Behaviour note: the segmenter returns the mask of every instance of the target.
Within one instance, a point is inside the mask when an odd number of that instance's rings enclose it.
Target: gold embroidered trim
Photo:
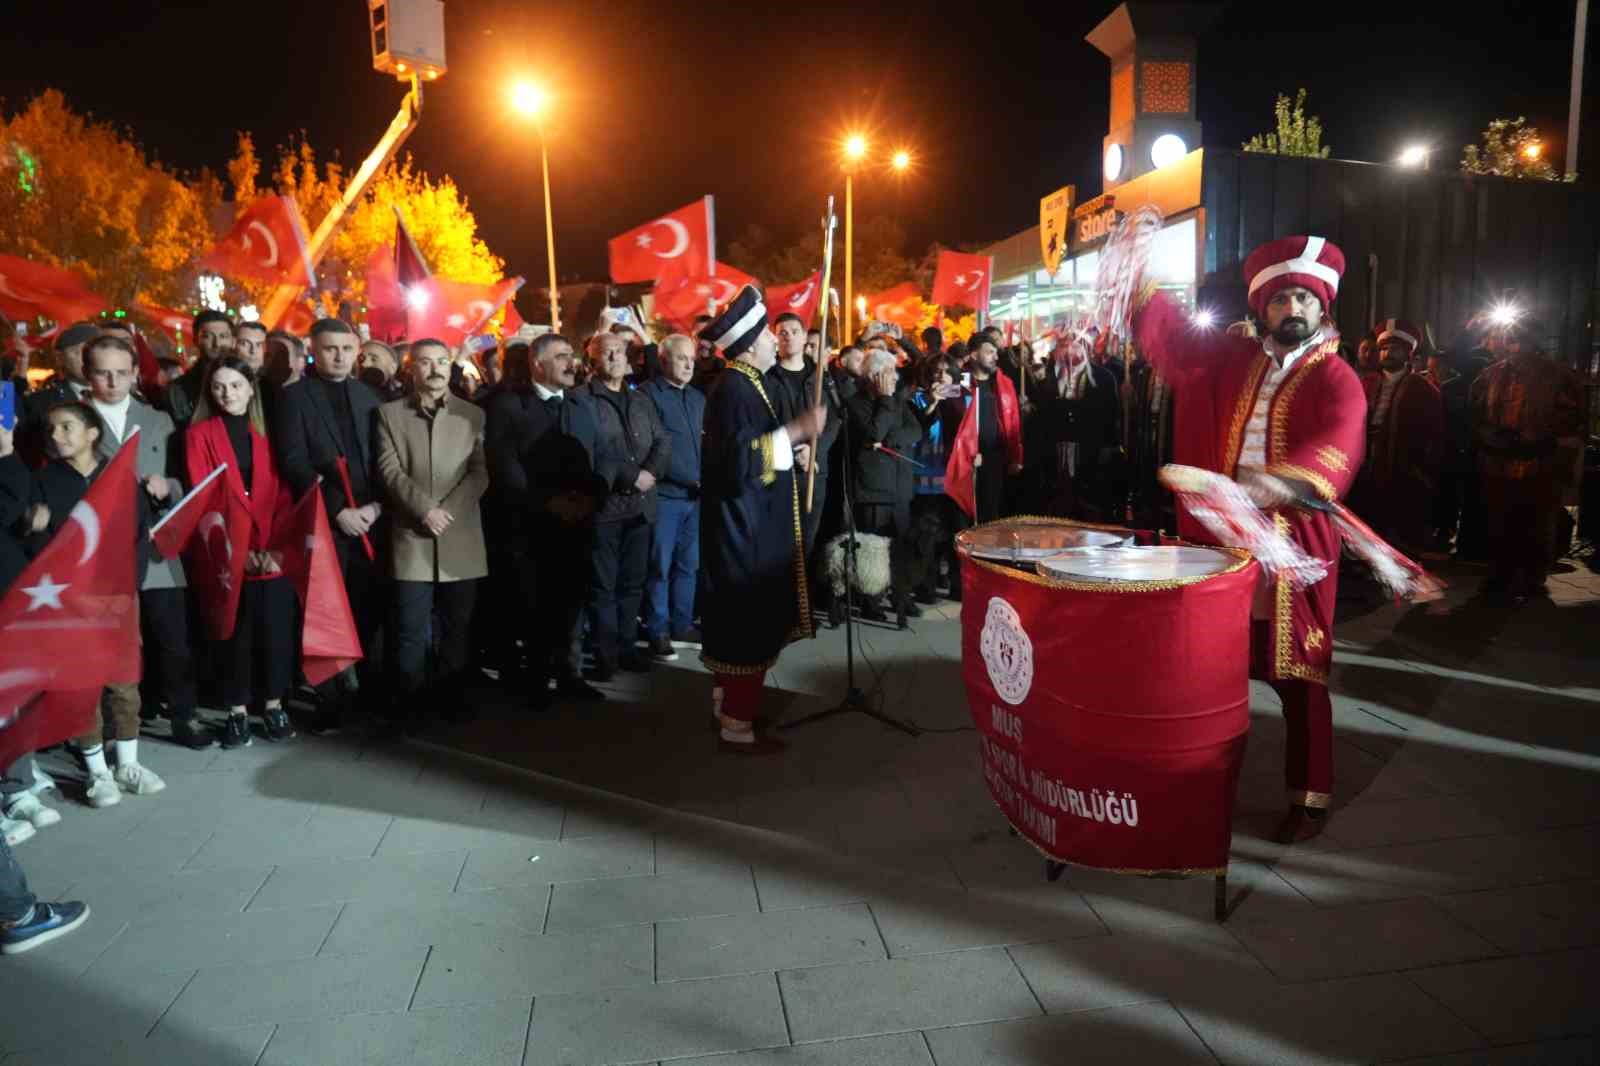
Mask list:
[[[1214,574],[1136,582],[1095,582],[1049,577],[1008,567],[976,557],[958,540],[957,546],[965,565],[970,564],[1013,579],[1051,589],[1093,592],[1138,593],[1165,591],[1191,586],[1242,570],[1254,561],[1249,553],[1242,549],[1209,545],[1191,545],[1207,547],[1234,556],[1234,562],[1227,568]],[[1013,516],[973,527],[972,531],[1010,524],[1048,525],[1125,532],[1132,532],[1124,526],[1087,523],[1039,516]]]
[[[1288,796],[1291,803],[1301,806],[1314,809],[1326,809],[1331,807],[1333,797],[1331,793],[1319,792],[1304,790],[1289,790]]]
[[[1312,486],[1322,498],[1331,502],[1337,498],[1337,491],[1331,482],[1318,472],[1298,465],[1285,463],[1271,463],[1265,469],[1267,473],[1282,477],[1304,481]]]
[[[1273,620],[1274,666],[1277,677],[1310,681],[1325,684],[1327,673],[1295,659],[1293,643],[1293,616],[1292,611],[1293,591],[1288,581],[1273,577],[1275,600],[1275,616]],[[1280,513],[1273,516],[1277,530],[1286,537],[1290,536],[1289,520]]]
[[[1309,370],[1337,350],[1337,336],[1304,357],[1292,368],[1274,396],[1269,414],[1269,436],[1266,457],[1268,467],[1283,460],[1287,453],[1287,423],[1291,401],[1306,377]]]
[[[1312,627],[1308,632],[1304,640],[1303,644],[1306,650],[1311,651],[1321,647],[1325,636],[1323,630],[1319,627]]]
[[[1237,402],[1222,457],[1222,471],[1231,478],[1235,475],[1239,457],[1242,452],[1244,433],[1255,407],[1259,390],[1272,361],[1262,352],[1257,357],[1247,379],[1246,386]]]
[[[761,664],[731,664],[709,657],[703,651],[700,657],[700,661],[710,672],[731,676],[748,676],[765,672],[778,662],[777,656]]]
[[[1350,468],[1349,457],[1338,447],[1331,445],[1323,445],[1316,450],[1316,457],[1325,467],[1341,473],[1348,472]]]
[[[758,450],[761,454],[762,471],[760,477],[762,485],[767,486],[773,484],[776,478],[774,439],[772,434],[766,434],[751,443],[753,450]]]

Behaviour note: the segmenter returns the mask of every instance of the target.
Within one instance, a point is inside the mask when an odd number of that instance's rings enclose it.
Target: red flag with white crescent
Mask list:
[[[715,257],[713,199],[708,196],[611,239],[608,243],[611,280],[617,284],[637,282],[674,282],[701,276],[713,276],[719,273]]]
[[[225,277],[246,277],[278,284],[307,287],[315,283],[309,257],[309,245],[297,204],[289,196],[273,195],[258,198],[237,215],[233,228],[197,262],[200,267]]]
[[[488,322],[515,294],[524,283],[523,277],[508,278],[488,285],[455,282],[436,275],[402,289],[407,319],[406,336],[412,339],[434,337],[453,347],[461,345],[469,335],[485,331]]]
[[[287,519],[275,531],[277,541],[271,549],[282,553],[284,572],[293,583],[303,609],[302,644],[302,670],[310,684],[321,684],[364,657],[350,607],[320,486],[316,483],[304,494]]]
[[[717,264],[717,275],[704,275],[686,278],[674,282],[658,283],[652,291],[655,313],[678,329],[690,330],[697,316],[711,313],[729,303],[746,284],[760,285],[754,277],[726,264]]]
[[[0,255],[0,312],[13,321],[27,321],[35,317],[43,317],[63,326],[85,319],[91,319],[110,306],[109,301],[90,291],[77,275],[69,271],[10,255]]]
[[[396,280],[403,287],[420,282],[432,276],[432,272],[410,233],[398,206],[393,207],[396,218],[396,233],[394,245],[394,263]]]
[[[151,530],[151,537],[162,557],[171,558],[186,551],[186,568],[191,590],[199,601],[211,639],[224,640],[232,637],[242,588],[252,526],[248,505],[228,490],[224,464],[217,466],[174,506]]]
[[[920,291],[914,283],[906,282],[879,293],[865,296],[867,319],[891,323],[900,326],[903,331],[913,331],[921,320],[923,302]]]
[[[817,271],[802,281],[793,284],[769,287],[766,292],[766,302],[769,323],[774,322],[780,314],[795,313],[810,328],[814,325],[820,304],[822,283],[821,272]]]
[[[932,292],[932,302],[945,307],[962,306],[980,310],[987,310],[993,271],[993,260],[990,256],[962,253],[941,249],[938,256],[936,274]]]
[[[135,683],[140,679],[139,581],[136,460],[139,440],[135,430],[69,513],[64,524],[0,599],[0,766],[8,766],[20,756],[91,730],[99,692],[107,684]]]

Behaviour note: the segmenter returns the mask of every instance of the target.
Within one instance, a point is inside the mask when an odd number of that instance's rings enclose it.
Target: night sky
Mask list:
[[[447,6],[448,75],[426,89],[426,110],[407,146],[425,171],[452,176],[466,193],[490,246],[536,286],[545,278],[537,139],[503,104],[513,76],[532,73],[558,96],[549,134],[559,264],[564,280],[604,278],[607,238],[708,192],[716,195],[722,248],[749,222],[790,234],[815,225],[827,193],[839,187],[836,140],[847,125],[876,130],[875,145],[911,147],[918,167],[902,180],[884,173],[857,181],[857,215],[892,211],[911,236],[907,250],[997,239],[1036,223],[1039,196],[1074,181],[1083,199],[1100,192],[1098,157],[1108,111],[1108,62],[1082,38],[1115,5],[990,1],[961,7],[979,17],[943,18],[929,5],[746,4],[537,4],[504,0],[450,0]],[[225,166],[238,128],[252,131],[263,157],[298,128],[354,167],[385,128],[403,95],[398,83],[372,70],[362,0],[282,0],[251,4],[100,0],[8,5],[0,97],[10,111],[47,86],[62,89],[73,107],[128,126],[164,162],[185,169]],[[1418,138],[1441,146],[1434,165],[1450,167],[1491,117],[1525,114],[1540,126],[1553,159],[1563,156],[1574,5],[1569,0],[1496,5],[1467,17],[1468,6],[1401,3],[1279,4],[1243,0],[1227,5],[1199,52],[1199,100],[1206,145],[1229,147],[1269,127],[1274,94],[1304,85],[1336,157],[1381,161]],[[1587,121],[1580,171],[1600,168],[1600,123]],[[1591,32],[1585,114],[1594,117],[1600,73],[1596,66]]]

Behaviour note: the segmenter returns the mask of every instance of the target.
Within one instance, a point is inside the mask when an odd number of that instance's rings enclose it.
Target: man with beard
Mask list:
[[[1344,268],[1343,252],[1322,237],[1294,235],[1261,246],[1245,260],[1244,274],[1251,311],[1261,326],[1261,341],[1193,331],[1188,313],[1144,282],[1134,323],[1136,346],[1175,390],[1174,461],[1232,476],[1302,550],[1327,564],[1326,578],[1296,590],[1286,578],[1264,577],[1252,608],[1251,674],[1269,683],[1283,703],[1287,732],[1285,775],[1291,809],[1278,830],[1278,839],[1289,843],[1319,832],[1332,799],[1332,710],[1327,684],[1341,538],[1326,512],[1286,506],[1299,494],[1334,501],[1346,492],[1360,467],[1365,434],[1365,399],[1358,376],[1338,357],[1339,340],[1330,312]],[[1180,504],[1177,529],[1188,540],[1214,544],[1206,529]]]
[[[196,355],[191,367],[167,388],[162,398],[166,410],[178,429],[186,428],[193,416],[205,379],[210,362],[236,346],[232,321],[223,312],[207,309],[197,313],[192,320],[192,334]]]
[[[999,370],[999,344],[991,332],[975,334],[972,349],[972,408],[976,409],[977,453],[972,463],[975,468],[975,523],[993,521],[1003,515],[1007,478],[1021,474],[1023,453],[1018,402],[1014,383]]]
[[[1403,320],[1389,319],[1380,324],[1377,340],[1380,373],[1363,379],[1368,412],[1366,458],[1353,493],[1356,510],[1382,535],[1408,554],[1418,555],[1426,545],[1428,514],[1437,480],[1444,439],[1444,415],[1438,389],[1411,366],[1422,335],[1419,328]]]
[[[825,431],[827,408],[810,407],[785,424],[767,389],[765,376],[775,362],[777,341],[766,325],[766,310],[755,288],[746,285],[723,313],[701,331],[729,361],[707,405],[703,464],[702,561],[706,576],[702,661],[714,675],[713,709],[718,718],[721,751],[740,754],[775,754],[783,743],[754,733],[765,674],[790,640],[812,634],[804,561],[797,474],[811,461],[810,444]]]

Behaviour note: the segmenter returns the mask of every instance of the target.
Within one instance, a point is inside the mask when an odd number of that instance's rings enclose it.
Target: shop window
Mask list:
[[[1177,61],[1146,61],[1141,64],[1142,109],[1144,114],[1186,114],[1191,110],[1190,87],[1190,63]]]

